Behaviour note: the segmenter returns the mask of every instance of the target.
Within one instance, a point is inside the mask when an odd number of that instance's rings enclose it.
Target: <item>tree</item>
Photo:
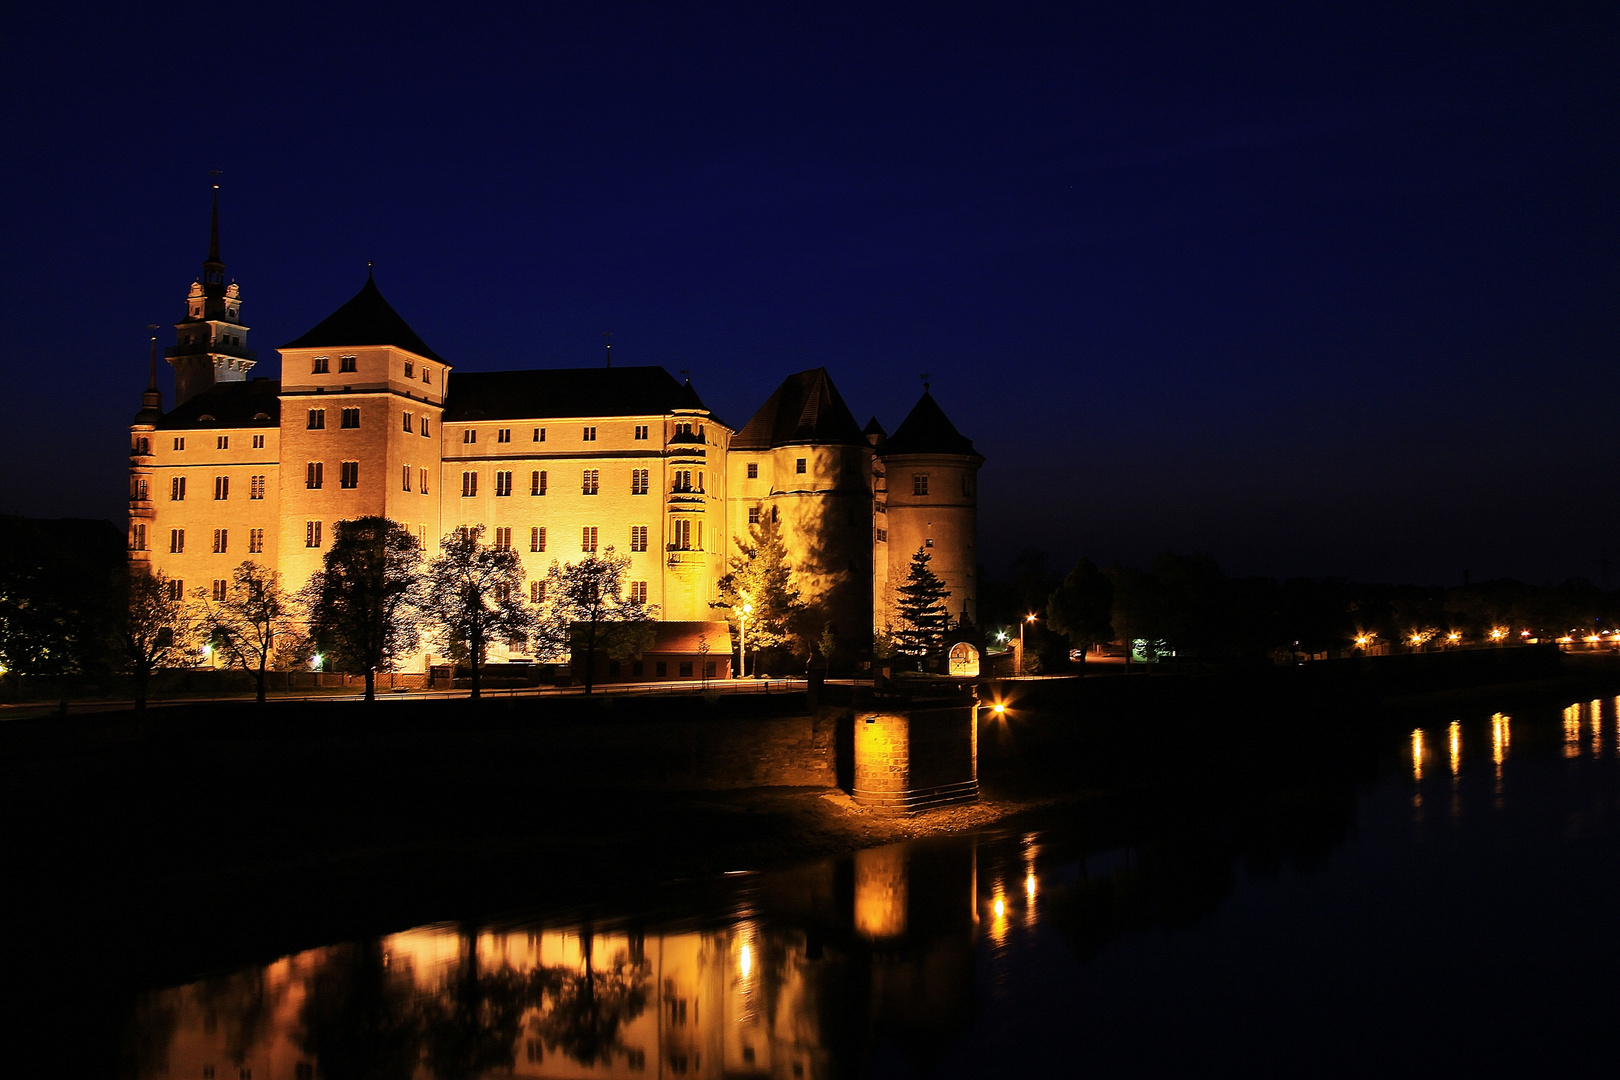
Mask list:
[[[80,674],[101,672],[115,655],[109,647],[108,632],[122,621],[116,607],[122,593],[113,585],[126,577],[128,560],[123,539],[109,522],[86,520],[36,520],[0,513],[0,612],[0,669],[17,674]]]
[[[1089,646],[1112,640],[1114,633],[1111,620],[1114,595],[1113,584],[1089,558],[1081,557],[1069,574],[1047,600],[1047,628],[1068,637],[1071,647],[1080,651],[1082,661]]]
[[[301,631],[302,611],[296,597],[283,590],[280,572],[246,560],[234,569],[223,599],[214,599],[207,588],[195,591],[201,612],[200,628],[219,655],[253,675],[256,685],[256,700],[262,704],[266,698],[266,671],[274,669],[281,670],[308,657],[308,637]]]
[[[131,571],[127,578],[117,636],[134,678],[135,709],[146,708],[150,674],[154,668],[173,663],[187,656],[192,638],[186,603],[178,590],[165,575],[140,569]]]
[[[800,640],[799,626],[806,607],[794,582],[779,523],[774,516],[762,515],[761,521],[751,526],[749,540],[735,539],[740,553],[728,559],[731,571],[717,581],[719,599],[711,603],[711,607],[727,610],[728,622],[742,647],[740,620],[745,605],[752,609],[746,615],[747,644],[757,651],[778,648],[793,650]]]
[[[484,525],[456,529],[441,541],[441,553],[428,566],[426,577],[427,617],[438,628],[438,637],[452,657],[465,660],[471,669],[473,698],[481,697],[481,670],[490,640],[513,640],[525,634],[534,618],[519,598],[525,573],[517,553],[509,549],[496,549],[483,545]]]
[[[310,634],[316,646],[339,670],[365,676],[365,701],[375,701],[375,673],[417,648],[421,600],[420,547],[415,537],[404,526],[378,515],[337,522],[333,543],[323,558],[323,569],[312,576],[302,595],[309,611]]]
[[[920,671],[925,660],[936,655],[941,648],[951,620],[945,602],[951,594],[930,568],[931,556],[923,546],[913,555],[905,584],[897,587],[897,609],[903,623],[896,634],[898,652],[915,657]]]
[[[599,648],[617,658],[638,653],[650,645],[656,608],[624,593],[624,578],[631,561],[629,556],[618,556],[611,545],[601,555],[591,554],[577,563],[562,565],[554,560],[546,575],[542,605],[534,623],[543,655],[554,656],[566,653],[578,661],[577,650],[583,650],[586,693],[593,692],[594,662]]]

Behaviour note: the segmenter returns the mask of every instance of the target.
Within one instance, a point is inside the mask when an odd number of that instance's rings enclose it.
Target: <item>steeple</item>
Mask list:
[[[177,345],[166,354],[176,373],[176,406],[220,382],[245,381],[247,371],[256,364],[256,354],[244,345],[248,328],[240,319],[240,289],[234,282],[227,284],[225,265],[220,255],[219,218],[219,184],[213,184],[209,253],[203,264],[201,277],[192,283],[186,302],[186,317],[177,324]]]

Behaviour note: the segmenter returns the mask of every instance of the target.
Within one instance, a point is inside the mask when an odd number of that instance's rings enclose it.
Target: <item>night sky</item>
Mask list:
[[[463,371],[597,364],[609,329],[616,363],[683,368],[718,415],[739,427],[788,372],[826,365],[861,423],[874,413],[892,432],[931,375],[934,395],[983,454],[980,551],[995,571],[1032,545],[1063,566],[1077,556],[1142,563],[1162,549],[1211,551],[1229,572],[1449,583],[1507,575],[1543,582],[1578,575],[1619,586],[1620,224],[1620,20],[1613,5],[1502,10],[1406,1],[1393,5],[903,4],[433,5],[18,5],[0,16],[0,359],[11,415],[0,511],[122,520],[128,426],[145,379],[148,322],[167,347],[206,248],[210,169],[221,169],[223,251],[266,375],[279,374],[274,351],[358,291],[373,259],[380,289],[428,342]]]

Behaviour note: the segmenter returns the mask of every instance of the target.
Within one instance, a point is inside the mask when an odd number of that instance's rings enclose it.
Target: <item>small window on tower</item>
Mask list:
[[[795,470],[796,474],[805,474],[807,471],[807,459],[803,458],[798,458],[796,461],[796,465]]]
[[[747,479],[757,479],[759,474],[759,468],[758,463],[752,462],[747,464]]]

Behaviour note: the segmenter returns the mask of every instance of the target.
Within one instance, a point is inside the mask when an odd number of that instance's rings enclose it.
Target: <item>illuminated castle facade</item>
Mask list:
[[[223,590],[233,568],[246,558],[278,569],[293,590],[318,570],[337,521],[377,514],[409,526],[431,557],[443,535],[458,526],[483,524],[488,542],[520,552],[533,591],[554,559],[566,563],[609,547],[630,557],[629,586],[669,621],[713,620],[718,580],[752,524],[767,515],[779,521],[801,595],[851,646],[864,647],[872,630],[898,624],[892,598],[917,549],[929,550],[955,619],[976,619],[976,476],[982,460],[927,392],[890,437],[874,419],[861,429],[823,368],[790,375],[748,423],[734,430],[709,411],[693,387],[657,367],[611,367],[460,373],[417,335],[370,281],[332,315],[281,349],[281,379],[257,377],[238,285],[228,281],[220,255],[217,197],[209,253],[166,357],[176,373],[176,402],[166,411],[157,385],[155,346],[147,391],[131,428],[129,544],[131,562],[166,574],[176,591]]]

